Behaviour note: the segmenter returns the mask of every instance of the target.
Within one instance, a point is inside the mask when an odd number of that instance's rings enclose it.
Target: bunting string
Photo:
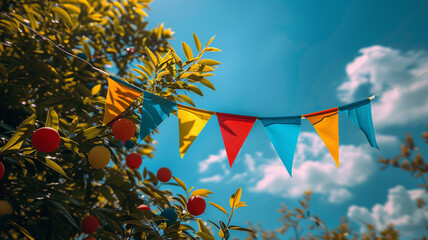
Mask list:
[[[401,86],[408,82],[425,76],[428,72],[424,73],[403,81],[392,87],[377,93],[366,99],[330,109],[298,116],[272,117],[262,117],[238,115],[226,113],[215,112],[179,104],[146,91],[130,83],[103,70],[97,68],[88,61],[63,49],[62,45],[56,43],[18,19],[0,11],[3,16],[16,21],[33,32],[42,39],[47,41],[63,53],[87,63],[92,69],[107,77],[108,87],[103,125],[108,124],[118,119],[125,110],[139,97],[143,95],[143,102],[138,113],[141,119],[140,126],[140,132],[137,142],[141,141],[155,129],[173,110],[177,110],[179,125],[179,154],[182,158],[191,145],[213,115],[216,115],[222,135],[230,166],[231,167],[242,146],[251,130],[256,120],[260,120],[278,155],[291,177],[292,175],[293,158],[301,125],[301,119],[306,119],[311,123],[332,156],[338,168],[339,166],[339,122],[338,113],[340,112],[347,116],[364,134],[372,147],[379,149],[375,137],[371,109],[371,100],[378,96]]]

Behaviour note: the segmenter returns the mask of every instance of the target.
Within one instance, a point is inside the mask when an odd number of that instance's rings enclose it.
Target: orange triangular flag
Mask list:
[[[319,135],[328,149],[336,163],[337,167],[340,167],[339,162],[339,141],[338,118],[338,108],[334,108],[322,111],[305,115],[303,116],[311,122],[316,131]]]
[[[126,82],[112,76],[107,78],[108,82],[108,91],[106,100],[105,105],[105,112],[103,122],[103,126],[109,123],[118,116],[129,107],[131,103],[137,99],[138,97],[142,95],[142,91],[136,87]]]

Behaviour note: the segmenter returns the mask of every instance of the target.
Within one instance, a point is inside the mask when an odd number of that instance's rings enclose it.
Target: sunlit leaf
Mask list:
[[[18,127],[13,135],[6,144],[1,150],[0,153],[4,153],[7,151],[19,150],[24,140],[28,138],[33,133],[35,121],[36,121],[36,116],[37,115],[33,114],[22,122]]]
[[[174,177],[173,175],[174,180],[186,191],[187,191],[187,188],[183,181],[177,177]]]
[[[196,34],[194,33],[193,32],[194,41],[198,51],[199,53],[201,50],[201,44]]]
[[[56,130],[57,132],[59,129],[59,122],[58,115],[54,109],[52,108],[50,108],[47,114],[47,117],[45,125],[46,127],[50,127]]]
[[[221,64],[221,63],[215,60],[209,59],[203,59],[199,61],[198,60],[198,64],[206,65],[210,66],[217,65]]]
[[[226,214],[229,215],[225,209],[219,205],[215,203],[211,202],[207,202],[212,205]]]
[[[206,189],[196,189],[198,190],[194,190],[191,195],[191,197],[194,196],[201,196],[208,197],[208,194],[213,194],[212,192]]]
[[[53,161],[47,158],[42,159],[38,158],[36,158],[37,160],[50,168],[54,170],[62,175],[67,178],[69,178],[62,168],[56,163]]]
[[[189,61],[189,60],[193,59],[193,54],[189,46],[184,42],[182,42],[182,45],[183,51],[187,60]]]
[[[179,98],[193,106],[195,106],[195,105],[192,99],[186,95],[178,95]]]

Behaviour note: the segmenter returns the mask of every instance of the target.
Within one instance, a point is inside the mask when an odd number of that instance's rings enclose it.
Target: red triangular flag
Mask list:
[[[236,115],[221,113],[216,113],[221,131],[223,139],[229,162],[231,168],[238,153],[250,131],[255,122],[257,118],[255,117]]]

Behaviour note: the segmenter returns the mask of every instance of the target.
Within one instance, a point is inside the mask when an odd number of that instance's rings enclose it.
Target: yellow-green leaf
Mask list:
[[[222,51],[218,49],[213,47],[208,47],[204,49],[204,52],[220,52]]]
[[[240,187],[235,193],[235,205],[239,203],[241,198],[242,189]]]
[[[156,57],[153,53],[149,48],[145,47],[146,54],[147,54],[154,67],[156,67],[158,62],[157,63],[157,59]]]
[[[178,184],[186,191],[187,191],[187,188],[183,181],[178,178],[173,176],[173,177]]]
[[[22,122],[16,130],[14,134],[9,140],[6,145],[2,148],[0,152],[3,153],[6,151],[11,151],[20,149],[21,146],[24,140],[28,138],[33,133],[35,121],[36,121],[36,116],[37,115],[33,114]]]
[[[209,46],[214,39],[215,38],[215,34],[208,42],[205,47],[206,48]]]
[[[51,10],[61,17],[70,27],[73,27],[74,25],[72,20],[69,14],[63,9],[59,7],[53,7]]]
[[[191,84],[188,84],[189,89],[193,92],[201,96],[203,96],[203,94],[201,90],[196,86]]]
[[[23,227],[16,223],[10,220],[9,219],[9,223],[14,226],[18,228],[29,240],[34,240],[34,236],[33,238],[28,231]]]
[[[197,222],[198,222],[199,232],[202,232],[208,234],[210,237],[211,235],[211,234],[209,230],[206,226],[204,222],[202,220],[198,219]]]
[[[248,206],[244,203],[246,202],[238,202],[240,203],[236,204],[236,208],[237,208]]]
[[[208,194],[213,194],[210,190],[204,189],[196,189],[198,190],[194,190],[191,195],[191,197],[194,196],[200,196],[209,197]]]
[[[224,236],[224,234],[222,230],[222,229],[219,229],[219,234],[217,235],[221,238],[225,237]]]
[[[212,202],[207,202],[212,205],[221,211],[228,215],[227,211],[221,206],[217,204]]]
[[[200,83],[201,83],[209,88],[213,90],[215,90],[215,88],[213,84],[208,80],[206,78],[202,78],[200,81]]]
[[[91,93],[93,96],[97,94],[101,90],[101,86],[103,85],[99,84],[95,85],[93,88],[92,86]]]
[[[130,69],[138,73],[144,77],[145,79],[149,79],[146,73],[138,69]]]
[[[199,61],[198,64],[211,66],[216,65],[222,64],[221,63],[215,60],[209,59],[203,59]]]
[[[44,160],[37,158],[35,158],[39,161],[50,168],[54,170],[62,175],[67,178],[69,178],[62,168],[56,163],[53,161],[47,158],[44,159]]]
[[[179,98],[193,106],[195,106],[195,105],[191,98],[185,95],[178,95]]]
[[[50,108],[48,112],[46,121],[45,125],[46,127],[50,127],[56,130],[57,132],[59,129],[59,121],[58,116],[56,112],[53,108]]]
[[[151,78],[153,78],[152,73],[153,72],[149,70],[149,69],[142,65],[138,64],[136,65],[146,73],[148,74],[146,75],[150,75]],[[148,80],[148,77],[147,78]]]
[[[201,44],[196,34],[194,33],[193,32],[194,41],[198,51],[199,53],[201,50]]]
[[[196,233],[196,237],[197,236],[201,238],[203,239],[201,240],[215,240],[215,238],[203,232],[200,232]]]
[[[182,66],[182,61],[174,51],[171,51],[171,53],[173,57],[176,64],[181,68]]]
[[[184,42],[182,42],[182,46],[186,59],[189,60],[193,59],[193,54],[189,46]]]

